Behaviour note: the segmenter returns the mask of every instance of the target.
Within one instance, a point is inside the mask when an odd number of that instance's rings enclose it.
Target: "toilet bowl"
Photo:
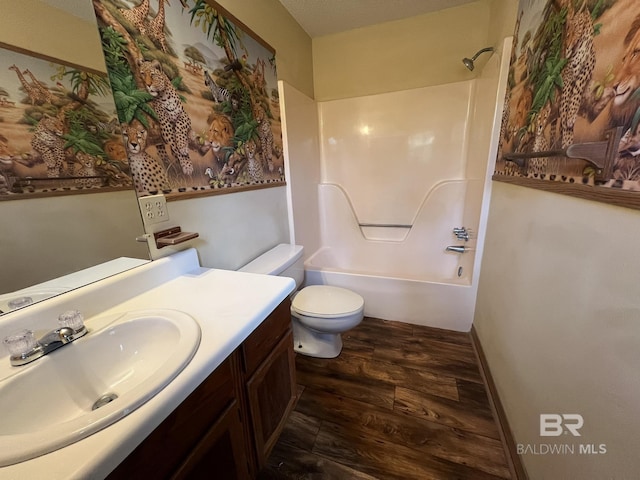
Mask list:
[[[323,285],[306,286],[292,295],[291,310],[295,352],[318,358],[334,358],[340,354],[342,347],[341,333],[354,328],[362,321],[364,313],[364,300],[359,294],[343,288]],[[289,277],[294,279],[298,289],[304,281],[303,246],[280,244],[242,267],[239,271]]]
[[[363,320],[364,301],[361,296],[344,288],[322,285],[304,287],[293,299],[291,309],[294,331],[294,345],[295,351],[311,356],[321,358],[333,358],[339,355],[342,347],[341,333],[351,329],[358,325]]]

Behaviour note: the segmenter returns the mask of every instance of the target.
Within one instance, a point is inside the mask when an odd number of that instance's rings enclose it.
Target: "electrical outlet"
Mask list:
[[[163,194],[147,196],[138,198],[143,221],[145,225],[150,225],[168,221],[169,217],[166,202],[166,198]]]

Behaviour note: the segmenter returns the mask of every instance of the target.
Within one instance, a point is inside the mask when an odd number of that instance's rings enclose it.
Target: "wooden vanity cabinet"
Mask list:
[[[265,464],[268,456],[278,437],[295,402],[296,391],[294,354],[290,318],[290,301],[285,299],[250,336],[109,475],[108,479],[152,478],[238,480],[253,479]]]

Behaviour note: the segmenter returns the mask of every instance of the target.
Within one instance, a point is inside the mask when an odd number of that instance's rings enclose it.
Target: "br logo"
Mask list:
[[[574,436],[581,436],[578,430],[583,426],[584,422],[583,417],[578,414],[540,414],[540,436],[559,436],[566,432],[570,433]]]

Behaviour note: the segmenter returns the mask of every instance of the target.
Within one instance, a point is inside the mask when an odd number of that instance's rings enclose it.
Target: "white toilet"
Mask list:
[[[364,299],[354,292],[343,288],[323,285],[308,286],[293,294],[291,310],[295,352],[318,358],[333,358],[338,356],[342,348],[341,333],[355,327],[362,321],[364,312]],[[298,289],[304,281],[304,267],[302,257],[303,247],[298,245],[280,244],[242,267],[239,271],[289,277],[295,280]]]

